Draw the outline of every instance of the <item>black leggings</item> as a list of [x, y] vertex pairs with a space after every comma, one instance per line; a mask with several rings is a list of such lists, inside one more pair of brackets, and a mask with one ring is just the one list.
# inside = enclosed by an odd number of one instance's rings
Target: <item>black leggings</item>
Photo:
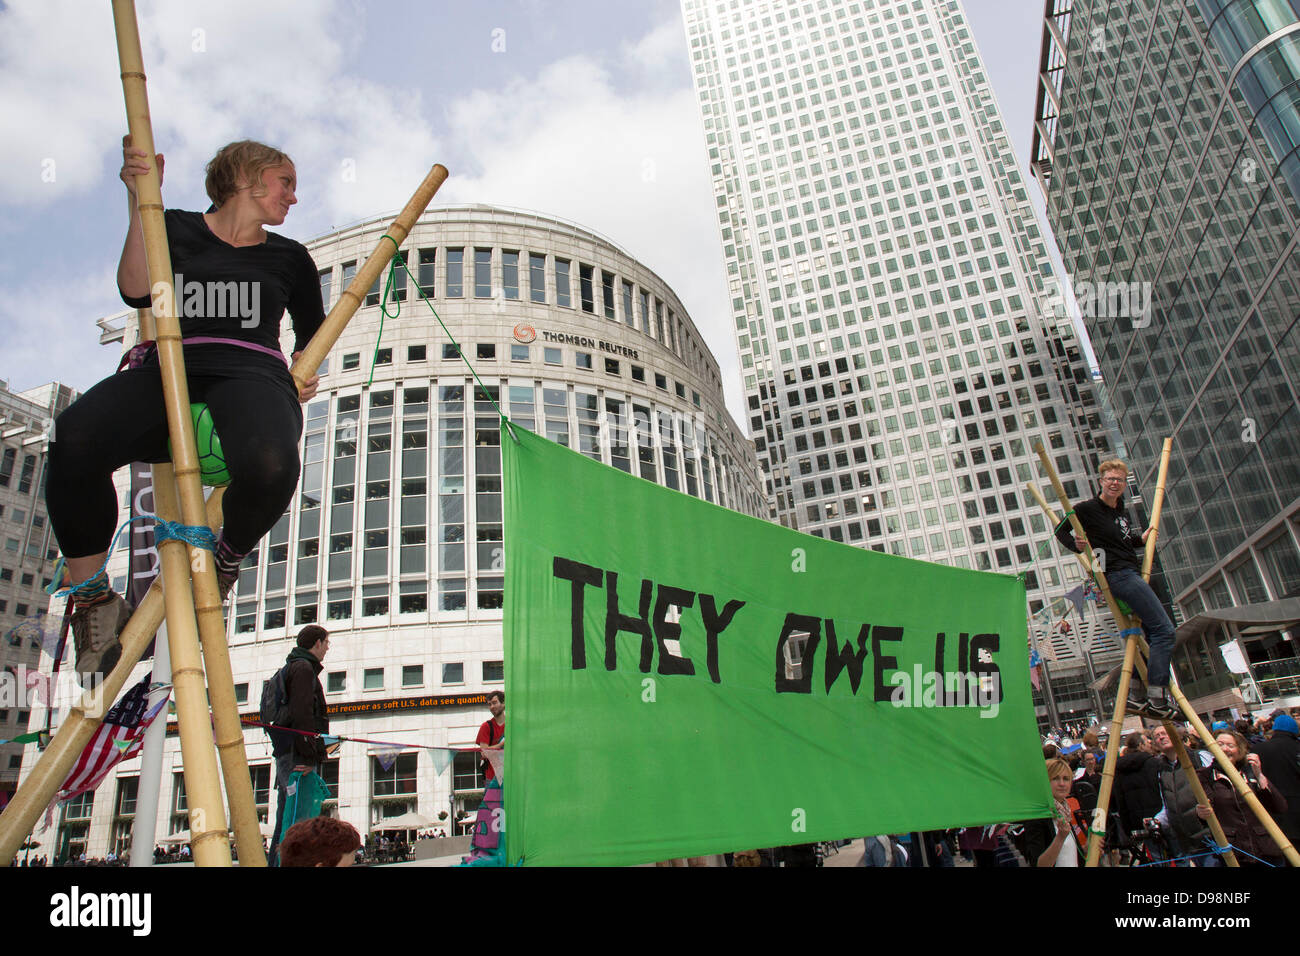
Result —
[[[112, 478], [113, 471], [134, 461], [163, 462], [170, 460], [160, 369], [156, 365], [122, 371], [98, 383], [58, 417], [49, 449], [46, 498], [52, 528], [66, 557], [85, 557], [106, 551], [117, 525], [118, 502]], [[262, 378], [217, 377], [189, 374], [190, 401], [208, 403], [231, 479], [223, 502], [225, 542], [238, 553], [250, 552], [286, 510], [299, 478], [298, 442], [303, 426], [302, 410], [291, 388]]]

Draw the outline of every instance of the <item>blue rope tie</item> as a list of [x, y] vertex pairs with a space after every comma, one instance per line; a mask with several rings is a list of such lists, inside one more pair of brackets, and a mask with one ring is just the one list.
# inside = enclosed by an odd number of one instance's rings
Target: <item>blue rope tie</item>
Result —
[[211, 529], [205, 526], [190, 526], [177, 522], [171, 522], [154, 516], [156, 521], [155, 532], [155, 541], [160, 544], [167, 540], [180, 540], [194, 547], [211, 552], [215, 550], [217, 536]]
[[1120, 637], [1140, 636], [1145, 632], [1140, 628], [1130, 628], [1120, 631]]
[[66, 565], [65, 557], [61, 556], [53, 571], [51, 582], [45, 588], [45, 593], [57, 598], [65, 597], [80, 591], [106, 571], [107, 566], [123, 532], [133, 521], [155, 520], [155, 543], [171, 539], [181, 540], [195, 547], [209, 551], [215, 551], [216, 534], [204, 526], [189, 526], [176, 522], [170, 522], [148, 513], [130, 517], [120, 525], [111, 540], [104, 562], [98, 570], [83, 582], [61, 589], [57, 589], [57, 583], [61, 578]]

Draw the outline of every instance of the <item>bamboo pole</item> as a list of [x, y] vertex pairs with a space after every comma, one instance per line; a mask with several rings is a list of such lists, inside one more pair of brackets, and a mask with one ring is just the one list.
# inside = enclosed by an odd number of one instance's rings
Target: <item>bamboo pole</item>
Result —
[[[104, 708], [95, 702], [102, 697], [111, 702], [121, 693], [125, 680], [165, 618], [161, 575], [154, 583], [121, 634], [122, 652], [118, 667], [108, 677], [97, 697], [89, 693], [71, 712], [33, 770], [0, 817], [0, 866], [12, 858], [43, 812], [102, 719]], [[398, 248], [382, 239], [315, 335], [294, 366], [293, 373], [300, 387], [315, 371], [361, 303], [364, 295]], [[448, 174], [445, 166], [435, 165], [406, 206], [390, 226], [387, 234], [404, 239]], [[221, 525], [221, 501], [225, 490], [217, 487], [207, 501], [208, 524], [215, 532]], [[159, 486], [159, 476], [155, 470], [155, 489]], [[155, 500], [160, 514], [165, 505]]]
[[448, 176], [447, 167], [435, 163], [405, 206], [389, 226], [386, 235], [392, 237], [392, 242], [382, 236], [377, 242], [372, 252], [347, 288], [341, 294], [337, 302], [291, 368], [291, 373], [301, 390], [306, 381], [315, 373], [362, 302], [364, 297], [408, 235], [410, 230]]
[[[163, 578], [173, 583], [164, 592], [187, 795], [190, 811], [195, 864], [203, 866], [230, 866], [231, 859], [216, 762], [206, 744], [209, 736], [209, 707], [199, 660], [199, 638], [224, 642], [214, 565], [207, 552], [170, 538], [159, 545]], [[175, 299], [159, 177], [153, 161], [154, 147], [140, 42], [133, 0], [112, 0], [128, 127], [134, 145], [143, 149], [150, 160], [150, 172], [137, 178], [137, 199], [152, 289], [164, 288], [171, 294], [154, 297], [157, 346], [181, 519], [188, 526], [199, 526], [204, 520], [204, 505], [178, 319], [175, 314]], [[225, 766], [226, 787], [239, 845], [249, 863], [255, 864], [262, 843], [247, 765], [241, 745], [237, 762], [242, 765], [242, 782], [235, 766]], [[208, 674], [219, 749], [228, 744], [224, 718], [232, 714], [238, 722], [227, 658], [226, 671]], [[245, 844], [249, 814], [257, 837], [256, 846]], [[172, 490], [164, 480], [155, 489], [155, 494], [170, 495]], [[210, 612], [215, 604], [218, 627], [212, 629]], [[193, 591], [182, 582], [192, 577]], [[196, 598], [200, 615], [196, 626]]]
[[[1106, 828], [1115, 772], [1132, 673], [1137, 655], [1137, 641], [1130, 639], [1125, 642], [1124, 662], [1113, 714], [1110, 735], [1108, 739], [1101, 786], [1092, 828], [1090, 832], [1087, 865], [1096, 865], [1100, 855], [1102, 839]], [[1151, 529], [1146, 546], [1142, 572], [1144, 580], [1149, 580], [1156, 547], [1168, 465], [1172, 447], [1172, 438], [1167, 438], [1163, 444], [1156, 489], [1153, 501]], [[1180, 750], [1180, 762], [1184, 761], [1184, 752]], [[1181, 740], [1175, 744], [1181, 749]]]
[[[108, 706], [119, 697], [132, 670], [141, 658], [164, 619], [163, 579], [159, 574], [120, 635], [122, 650], [118, 665], [95, 687], [85, 692], [71, 708], [48, 746], [0, 816], [0, 866], [7, 865], [50, 803], [102, 720]], [[216, 490], [207, 502], [209, 526], [214, 529], [220, 526], [222, 488]], [[155, 469], [155, 495], [159, 486]]]
[[[1135, 619], [1128, 617], [1121, 612], [1103, 573], [1093, 573], [1097, 565], [1081, 525], [1076, 517], [1057, 473], [1041, 442], [1035, 442], [1035, 450], [1076, 535], [1085, 540], [1086, 561], [1081, 562], [1100, 586], [1114, 620], [1127, 630], [1135, 630]], [[1141, 634], [1129, 635], [1126, 641], [1124, 669], [1121, 673], [1112, 725], [1122, 727], [1127, 700], [1128, 689], [1134, 664], [1145, 669], [1135, 656]], [[1178, 734], [1169, 721], [1165, 721], [1166, 730], [1179, 753], [1180, 764], [1199, 804], [1209, 805], [1209, 800]], [[1086, 866], [1094, 867], [1098, 864], [1108, 808], [1109, 792], [1106, 788], [1107, 805], [1098, 802], [1102, 825], [1098, 827], [1096, 810], [1090, 830]], [[1106, 763], [1103, 772], [1103, 789], [1107, 783], [1105, 774], [1108, 770], [1113, 782], [1114, 762], [1118, 754], [1116, 734], [1112, 733], [1108, 743]], [[1228, 846], [1227, 840], [1216, 816], [1212, 811], [1207, 823], [1219, 846]], [[1237, 867], [1238, 863], [1232, 850], [1224, 853], [1228, 867]]]

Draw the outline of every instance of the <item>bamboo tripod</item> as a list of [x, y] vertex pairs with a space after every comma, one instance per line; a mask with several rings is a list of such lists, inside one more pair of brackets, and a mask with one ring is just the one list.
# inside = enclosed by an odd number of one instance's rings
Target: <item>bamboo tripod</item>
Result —
[[[1149, 652], [1137, 617], [1123, 614], [1110, 590], [1104, 574], [1095, 573], [1096, 563], [1089, 544], [1084, 553], [1077, 555], [1085, 571], [1101, 589], [1113, 618], [1127, 633], [1124, 662], [1121, 670], [1098, 803], [1091, 825], [1086, 866], [1097, 866], [1101, 851], [1132, 672], [1135, 666], [1146, 676], [1145, 657]], [[1178, 686], [1176, 675], [1170, 672], [1170, 690], [1180, 709], [1209, 749], [1219, 766], [1293, 866], [1300, 866], [1300, 857], [1219, 746]], [[1142, 571], [1144, 580], [1149, 580], [1157, 541], [1172, 439], [1166, 439], [1163, 446], [1152, 513], [1151, 533], [1147, 542]], [[1163, 721], [1181, 764], [1199, 804], [1210, 805], [1182, 739], [1170, 721]], [[1076, 535], [1086, 538], [1053, 465], [1040, 441], [1034, 448]], [[1217, 818], [1212, 812], [1207, 822], [1217, 846], [1225, 847], [1229, 844]], [[1027, 487], [1056, 528], [1061, 521], [1031, 482]], [[1235, 867], [1239, 865], [1232, 850], [1223, 853], [1228, 866]]]
[[[115, 670], [73, 705], [61, 728], [0, 817], [0, 865], [11, 860], [70, 770], [166, 616], [196, 865], [231, 865], [229, 842], [214, 754], [206, 742], [215, 735], [242, 865], [266, 865], [236, 701], [215, 570], [207, 551], [192, 546], [188, 562], [183, 542], [173, 539], [159, 544], [162, 570], [121, 634], [122, 653]], [[155, 502], [159, 518], [219, 528], [221, 488], [204, 505], [176, 316], [159, 313], [156, 333], [175, 465], [155, 466]], [[300, 389], [318, 367], [449, 172], [436, 164], [380, 240], [290, 371]], [[132, 144], [143, 148], [153, 163], [154, 149], [133, 0], [112, 0]], [[170, 289], [172, 277], [157, 169], [137, 178], [137, 193], [153, 289], [162, 281]], [[212, 699], [210, 725], [204, 666]], [[183, 583], [192, 572], [193, 591]]]

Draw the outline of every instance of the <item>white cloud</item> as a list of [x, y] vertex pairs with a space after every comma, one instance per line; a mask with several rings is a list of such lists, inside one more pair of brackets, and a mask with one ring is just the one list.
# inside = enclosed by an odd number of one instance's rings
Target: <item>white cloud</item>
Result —
[[[715, 355], [732, 410], [742, 408], [734, 341], [729, 327], [723, 263], [701, 127], [694, 106], [693, 89], [681, 84], [665, 93], [619, 92], [601, 63], [581, 55], [552, 64], [535, 77], [519, 79], [498, 90], [481, 90], [460, 100], [448, 113], [448, 137], [476, 159], [479, 170], [465, 175], [454, 170], [438, 199], [515, 206], [559, 216], [604, 234], [661, 276], [679, 295]], [[637, 47], [656, 50], [667, 30], [659, 27]], [[746, 416], [734, 413], [743, 426]]]
[[[239, 137], [262, 139], [284, 148], [298, 163], [300, 202], [283, 230], [300, 239], [400, 207], [436, 160], [453, 168], [436, 202], [481, 202], [524, 207], [575, 221], [605, 235], [658, 273], [678, 293], [718, 360], [733, 410], [742, 407], [707, 160], [676, 13], [632, 44], [557, 61], [531, 76], [454, 97], [447, 106], [422, 101], [418, 90], [384, 84], [382, 64], [358, 62], [357, 50], [368, 26], [364, 7], [348, 0], [235, 0], [177, 3], [141, 2], [138, 11], [156, 146], [168, 156], [164, 201], [180, 208], [204, 208], [203, 166], [219, 145]], [[0, 199], [31, 224], [44, 219], [70, 229], [91, 191], [123, 189], [116, 181], [125, 118], [108, 4], [78, 0], [16, 0], [0, 10], [1, 103]], [[4, 375], [30, 368], [50, 331], [87, 342], [82, 359], [103, 351], [87, 333], [90, 319], [117, 309], [113, 279], [120, 223], [83, 225], [103, 234], [104, 257], [70, 294], [66, 282], [45, 272], [5, 290], [0, 322], [27, 329], [32, 315], [44, 316], [45, 329], [10, 333], [4, 345]], [[68, 363], [68, 381], [86, 388], [88, 361]], [[44, 382], [64, 365], [35, 361]], [[56, 163], [54, 182], [41, 182], [42, 160]], [[458, 169], [444, 141], [474, 166]]]
[[9, 296], [25, 306], [0, 322], [0, 339], [4, 344], [4, 377], [14, 389], [21, 390], [56, 380], [83, 390], [115, 370], [120, 353], [116, 346], [99, 346], [96, 331], [88, 318], [114, 314], [127, 308], [114, 295], [116, 266], [115, 262], [112, 267], [85, 273], [60, 276], [52, 280], [47, 273], [39, 273], [18, 287], [9, 290]]

